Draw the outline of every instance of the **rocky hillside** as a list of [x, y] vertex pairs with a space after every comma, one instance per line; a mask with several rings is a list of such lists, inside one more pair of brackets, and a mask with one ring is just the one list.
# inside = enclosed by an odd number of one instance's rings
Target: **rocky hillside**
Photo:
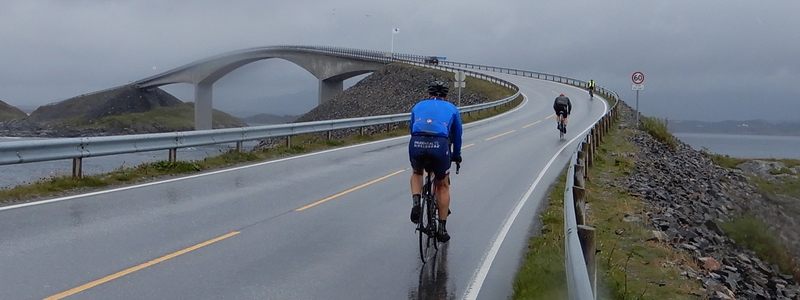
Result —
[[42, 106], [30, 114], [29, 121], [38, 122], [74, 118], [95, 119], [128, 113], [141, 113], [157, 107], [167, 107], [182, 104], [180, 100], [168, 93], [157, 88], [142, 90], [129, 85], [94, 94], [77, 96], [57, 103]]
[[[411, 108], [420, 101], [427, 98], [427, 85], [432, 81], [450, 82], [453, 74], [429, 69], [399, 64], [390, 64], [368, 76], [330, 100], [318, 106], [299, 118], [296, 122], [303, 122], [338, 119], [384, 115], [410, 112]], [[462, 92], [461, 102], [462, 106], [483, 103], [500, 99], [490, 99], [467, 86]], [[359, 129], [351, 129], [347, 130], [339, 130], [332, 132], [332, 137], [336, 139], [345, 138], [359, 133]], [[255, 148], [266, 148], [282, 144], [284, 140], [283, 138], [274, 138], [261, 141]], [[373, 133], [384, 130], [387, 126], [379, 126], [372, 128], [367, 128], [366, 133]], [[448, 101], [455, 103], [453, 97], [449, 97]], [[454, 89], [450, 89], [453, 96]]]
[[10, 105], [3, 101], [0, 101], [0, 122], [18, 119], [26, 118], [28, 115], [21, 110], [15, 107]]
[[[365, 78], [332, 99], [320, 105], [298, 119], [297, 122], [314, 121], [382, 115], [410, 112], [411, 108], [418, 102], [427, 97], [427, 86], [429, 82], [437, 80], [445, 82], [451, 82], [452, 78], [450, 74], [412, 66], [396, 64], [391, 64]], [[483, 103], [489, 100], [487, 97], [472, 91], [469, 85], [462, 91], [461, 102], [462, 106]], [[449, 97], [450, 101], [455, 103], [455, 97]], [[451, 88], [451, 96], [455, 94], [455, 90]]]
[[[641, 222], [653, 232], [653, 240], [664, 242], [678, 250], [690, 253], [696, 262], [678, 262], [684, 270], [683, 275], [702, 281], [708, 299], [800, 299], [800, 288], [791, 274], [782, 274], [777, 267], [757, 258], [754, 253], [739, 246], [736, 241], [728, 237], [721, 224], [743, 215], [752, 216], [764, 222], [790, 253], [795, 263], [794, 274], [800, 276], [800, 269], [796, 268], [800, 260], [800, 200], [763, 194], [749, 182], [749, 176], [772, 176], [762, 163], [749, 163], [740, 169], [729, 169], [721, 167], [704, 154], [680, 142], [675, 150], [642, 131], [638, 131], [628, 139], [638, 150], [636, 156], [636, 171], [628, 177], [618, 181], [615, 185], [627, 189], [630, 194], [641, 198], [650, 207], [639, 215], [627, 217], [625, 222]], [[631, 127], [635, 116], [631, 108], [622, 103], [623, 119], [620, 126]]]

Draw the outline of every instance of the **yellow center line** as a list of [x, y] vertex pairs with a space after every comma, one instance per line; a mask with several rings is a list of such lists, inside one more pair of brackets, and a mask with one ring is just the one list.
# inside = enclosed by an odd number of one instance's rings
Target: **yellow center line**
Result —
[[45, 300], [54, 300], [63, 298], [80, 292], [121, 277], [159, 263], [211, 244], [238, 234], [241, 232], [236, 231], [196, 245], [173, 253], [137, 266], [127, 269], [105, 277], [66, 291], [43, 299]]
[[526, 128], [541, 122], [541, 120], [535, 122], [522, 127], [522, 128]]
[[548, 119], [556, 115], [554, 114], [556, 113], [552, 114], [545, 118], [546, 119]]
[[465, 146], [462, 146], [462, 149], [472, 146], [476, 145], [473, 143]]
[[497, 135], [486, 139], [484, 140], [487, 141], [498, 137], [509, 134], [516, 131], [517, 130], [511, 130], [511, 131]]
[[377, 179], [371, 181], [350, 189], [326, 198], [310, 204], [299, 208], [294, 211], [301, 211], [312, 207], [328, 201], [351, 192], [372, 184], [395, 175], [405, 171], [406, 170], [400, 170]]

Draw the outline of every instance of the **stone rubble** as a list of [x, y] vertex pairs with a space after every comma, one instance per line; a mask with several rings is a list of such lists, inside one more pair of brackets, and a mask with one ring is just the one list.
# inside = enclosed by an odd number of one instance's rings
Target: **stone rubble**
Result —
[[[665, 242], [682, 251], [691, 253], [700, 269], [695, 269], [681, 262], [682, 275], [702, 281], [707, 299], [800, 299], [800, 287], [792, 275], [781, 274], [776, 265], [770, 265], [756, 257], [752, 251], [737, 247], [735, 241], [727, 237], [718, 225], [719, 221], [726, 221], [741, 213], [747, 213], [765, 221], [780, 238], [780, 242], [789, 250], [796, 266], [800, 265], [800, 229], [798, 225], [800, 210], [787, 204], [798, 204], [799, 200], [776, 201], [775, 197], [767, 197], [758, 192], [748, 181], [747, 173], [775, 176], [768, 170], [786, 168], [774, 163], [759, 162], [747, 163], [742, 166], [745, 171], [728, 169], [717, 165], [704, 154], [679, 141], [676, 151], [643, 131], [637, 130], [628, 140], [639, 149], [635, 174], [614, 184], [628, 190], [630, 195], [637, 196], [646, 201], [649, 211], [643, 212], [643, 225], [652, 228], [653, 240]], [[621, 102], [621, 128], [632, 128], [635, 121], [635, 113], [628, 105]], [[638, 221], [629, 216], [627, 222]], [[795, 268], [794, 274], [800, 274], [800, 270]]]

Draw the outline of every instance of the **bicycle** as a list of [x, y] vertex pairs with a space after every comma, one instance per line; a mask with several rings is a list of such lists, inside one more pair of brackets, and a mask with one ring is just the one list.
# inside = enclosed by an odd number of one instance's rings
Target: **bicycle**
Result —
[[[422, 207], [420, 221], [417, 225], [416, 231], [418, 231], [419, 237], [419, 245], [420, 257], [423, 263], [426, 263], [426, 257], [431, 248], [438, 252], [438, 217], [437, 198], [435, 193], [434, 176], [430, 169], [429, 162], [425, 162], [424, 167], [425, 172], [424, 183], [420, 203]], [[457, 163], [456, 175], [458, 173], [461, 165]]]
[[594, 89], [590, 88], [588, 90], [590, 96], [590, 100], [593, 99], [593, 90]]
[[564, 122], [566, 118], [565, 114], [564, 114], [558, 124], [559, 135], [559, 139], [563, 140], [565, 135], [566, 129], [566, 125]]

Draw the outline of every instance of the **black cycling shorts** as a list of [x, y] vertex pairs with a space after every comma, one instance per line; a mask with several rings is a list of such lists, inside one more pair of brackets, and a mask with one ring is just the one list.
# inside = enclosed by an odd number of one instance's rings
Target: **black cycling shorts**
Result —
[[445, 137], [429, 136], [411, 136], [409, 144], [409, 157], [412, 168], [416, 173], [420, 173], [425, 168], [430, 172], [434, 172], [436, 180], [444, 180], [449, 173], [451, 163], [449, 139]]
[[555, 110], [556, 114], [557, 115], [563, 117], [561, 118], [565, 118], [568, 116], [567, 107], [567, 106], [563, 105], [565, 106], [557, 106]]

